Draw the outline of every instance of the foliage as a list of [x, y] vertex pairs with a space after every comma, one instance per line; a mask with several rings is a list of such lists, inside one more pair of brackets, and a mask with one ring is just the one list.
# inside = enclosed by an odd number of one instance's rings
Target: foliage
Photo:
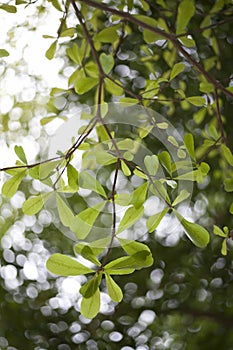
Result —
[[[230, 110], [233, 95], [230, 64], [232, 35], [230, 28], [233, 18], [232, 1], [222, 0], [202, 2], [197, 0], [165, 1], [110, 1], [106, 3], [90, 0], [52, 0], [39, 3], [18, 1], [1, 5], [0, 9], [17, 17], [17, 9], [25, 5], [25, 10], [34, 6], [39, 14], [44, 12], [49, 2], [53, 11], [61, 16], [57, 36], [43, 35], [49, 43], [45, 55], [48, 60], [63, 59], [63, 73], [67, 81], [67, 88], [54, 87], [46, 104], [46, 114], [39, 119], [42, 129], [60, 120], [65, 121], [55, 141], [63, 141], [54, 154], [50, 154], [51, 146], [41, 150], [33, 161], [28, 162], [27, 149], [18, 144], [14, 146], [16, 164], [0, 168], [5, 175], [2, 190], [2, 207], [20, 193], [24, 193], [24, 200], [7, 221], [3, 218], [1, 235], [5, 237], [12, 232], [14, 217], [39, 220], [45, 212], [53, 218], [48, 226], [41, 224], [43, 238], [48, 249], [44, 252], [51, 285], [41, 288], [37, 301], [32, 302], [36, 317], [46, 298], [56, 292], [50, 287], [67, 277], [79, 282], [79, 299], [75, 309], [67, 311], [67, 322], [75, 322], [77, 311], [81, 313], [81, 320], [90, 319], [83, 323], [83, 339], [91, 338], [88, 348], [108, 348], [107, 343], [111, 340], [111, 348], [127, 345], [132, 346], [148, 345], [152, 349], [181, 349], [203, 347], [221, 324], [218, 336], [225, 349], [230, 349], [231, 341], [226, 336], [232, 314], [230, 264], [232, 253], [231, 233], [232, 223], [233, 160], [231, 135], [233, 131]], [[53, 339], [44, 329], [42, 338], [28, 330], [25, 348], [30, 343], [49, 348], [62, 348], [62, 330], [50, 331], [58, 336]], [[10, 111], [1, 117], [8, 144], [14, 139], [7, 121], [11, 119]], [[10, 50], [1, 47], [0, 54], [4, 68], [11, 55]], [[25, 130], [29, 129], [30, 119], [22, 115], [20, 121]], [[65, 315], [53, 310], [48, 316], [57, 320]], [[14, 108], [30, 109], [16, 98]], [[77, 345], [81, 338], [76, 336], [72, 341]], [[210, 346], [217, 348], [218, 339]], [[111, 331], [115, 325], [120, 332]], [[104, 321], [105, 314], [112, 321]], [[104, 309], [104, 296], [108, 308]], [[38, 107], [35, 97], [35, 112]], [[74, 108], [74, 117], [69, 115]], [[191, 339], [194, 332], [196, 341]]]

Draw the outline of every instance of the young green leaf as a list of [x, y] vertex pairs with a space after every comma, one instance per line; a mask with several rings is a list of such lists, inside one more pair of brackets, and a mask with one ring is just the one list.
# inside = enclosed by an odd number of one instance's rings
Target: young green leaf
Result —
[[2, 187], [2, 194], [6, 196], [8, 198], [12, 197], [17, 191], [19, 186], [23, 179], [26, 175], [27, 174], [27, 170], [22, 170], [24, 171], [19, 172], [16, 174], [11, 178], [4, 183]]
[[184, 143], [186, 148], [188, 152], [188, 153], [193, 160], [196, 160], [194, 145], [194, 142], [193, 135], [190, 133], [184, 135]]
[[168, 211], [170, 209], [166, 208], [164, 210], [149, 217], [146, 224], [147, 228], [149, 232], [150, 233], [154, 231], [158, 226], [165, 215]]
[[185, 190], [181, 190], [181, 191], [173, 202], [172, 205], [172, 206], [176, 206], [177, 205], [188, 198], [190, 195], [190, 193], [189, 192]]
[[138, 208], [135, 208], [134, 206], [127, 209], [120, 223], [116, 233], [118, 234], [131, 226], [137, 221], [140, 219], [143, 214], [144, 210], [143, 206]]
[[0, 58], [4, 57], [8, 57], [9, 56], [9, 52], [8, 51], [4, 49], [0, 49]]
[[46, 56], [47, 59], [52, 60], [55, 54], [57, 45], [57, 40], [55, 40], [50, 46], [46, 52], [45, 56]]
[[89, 91], [98, 84], [98, 79], [93, 77], [84, 77], [81, 79], [76, 80], [74, 87], [77, 94], [81, 95]]
[[95, 272], [95, 271], [83, 265], [77, 261], [70, 257], [59, 253], [54, 253], [56, 254], [51, 255], [47, 261], [46, 264], [47, 269], [52, 273], [63, 276], [73, 276], [87, 274]]
[[19, 159], [25, 164], [27, 164], [27, 161], [25, 153], [22, 146], [17, 146], [17, 144], [14, 148], [14, 150]]
[[83, 296], [81, 303], [81, 312], [82, 316], [88, 319], [92, 319], [93, 318], [98, 314], [100, 307], [100, 294], [99, 287], [94, 294], [89, 298], [84, 298]]
[[216, 235], [218, 235], [218, 236], [226, 238], [228, 235], [228, 233], [226, 233], [219, 228], [218, 226], [214, 225], [213, 233]]
[[145, 182], [137, 188], [133, 193], [132, 200], [131, 198], [130, 204], [131, 204], [137, 209], [143, 205], [146, 199], [148, 188], [148, 182]]
[[124, 161], [122, 159], [121, 162], [121, 167], [122, 171], [125, 176], [130, 176], [131, 175], [131, 171]]
[[221, 252], [222, 255], [227, 255], [227, 239], [225, 238], [222, 243]]
[[184, 71], [185, 67], [185, 65], [181, 62], [177, 63], [173, 66], [173, 67], [170, 74], [170, 81], [172, 80], [183, 71]]
[[67, 167], [67, 171], [68, 183], [69, 185], [73, 190], [78, 191], [78, 177], [79, 175], [77, 170], [70, 164], [69, 163]]
[[105, 205], [105, 201], [86, 209], [81, 212], [77, 215], [75, 216], [70, 225], [71, 230], [75, 233], [78, 239], [85, 239], [91, 230], [100, 212], [103, 208]]
[[105, 74], [109, 74], [114, 66], [115, 63], [114, 60], [113, 56], [111, 54], [107, 55], [105, 53], [101, 53], [100, 58], [99, 57], [101, 65], [103, 70]]
[[233, 201], [230, 206], [229, 212], [232, 214], [233, 214]]
[[159, 160], [171, 176], [172, 170], [172, 166], [170, 154], [166, 151], [163, 151], [158, 155], [159, 159]]
[[102, 278], [102, 274], [96, 273], [95, 274], [95, 275], [82, 286], [79, 291], [81, 295], [85, 298], [89, 298], [93, 296], [98, 288], [99, 288], [100, 283]]
[[187, 220], [175, 210], [174, 211], [174, 212], [177, 217], [180, 221], [181, 224], [184, 228], [186, 232], [186, 234], [189, 238], [197, 247], [202, 248], [206, 247], [209, 242], [209, 234], [207, 230], [201, 226], [197, 224], [190, 222]]
[[23, 204], [22, 209], [25, 215], [33, 215], [37, 213], [41, 210], [45, 203], [48, 199], [51, 194], [53, 194], [53, 192], [49, 192], [47, 193], [39, 194], [38, 196], [32, 197], [27, 199]]
[[221, 149], [223, 153], [223, 155], [226, 160], [229, 164], [229, 165], [233, 166], [233, 155], [231, 151], [225, 144], [221, 144]]
[[56, 194], [57, 207], [59, 215], [59, 217], [61, 221], [64, 226], [69, 227], [72, 225], [74, 219], [74, 215], [72, 211], [64, 201], [59, 194]]
[[178, 10], [177, 21], [177, 25], [176, 34], [180, 34], [184, 32], [186, 27], [191, 19], [195, 13], [195, 8], [194, 1], [192, 0], [183, 0], [179, 5]]
[[123, 298], [123, 294], [121, 289], [108, 273], [106, 272], [105, 274], [106, 284], [108, 292], [109, 295], [111, 299], [115, 302], [121, 302], [122, 298]]
[[94, 191], [94, 192], [98, 193], [104, 197], [107, 198], [106, 194], [104, 189], [97, 179], [95, 178], [87, 172], [86, 171], [82, 171], [79, 175], [79, 183], [80, 187]]
[[147, 155], [144, 159], [144, 163], [149, 174], [153, 176], [155, 176], [158, 170], [159, 164], [159, 160], [157, 155], [153, 155], [151, 156]]

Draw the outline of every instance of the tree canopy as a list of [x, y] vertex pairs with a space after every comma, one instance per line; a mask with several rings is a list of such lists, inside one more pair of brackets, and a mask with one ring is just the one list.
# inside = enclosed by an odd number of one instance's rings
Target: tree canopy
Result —
[[[233, 154], [231, 109], [233, 100], [232, 61], [232, 37], [233, 8], [232, 0], [201, 1], [187, 0], [176, 1], [122, 0], [99, 1], [95, 0], [48, 0], [34, 1], [14, 0], [1, 3], [2, 24], [14, 18], [10, 30], [1, 29], [4, 39], [0, 43], [0, 67], [2, 79], [0, 85], [1, 154], [1, 204], [0, 225], [1, 247], [1, 288], [0, 345], [1, 349], [100, 349], [183, 349], [216, 348], [232, 349], [233, 338], [230, 327], [233, 314], [232, 293], [233, 215]], [[40, 66], [57, 67], [58, 84], [50, 88], [42, 67], [32, 68], [33, 55], [24, 37], [38, 38], [38, 31], [43, 23], [49, 23], [49, 32], [43, 34], [44, 55], [47, 60], [39, 62]]]

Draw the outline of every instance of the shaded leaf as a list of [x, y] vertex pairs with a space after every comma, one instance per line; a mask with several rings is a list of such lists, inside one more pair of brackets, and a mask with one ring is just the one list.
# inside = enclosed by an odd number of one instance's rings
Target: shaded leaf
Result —
[[9, 13], [15, 13], [17, 12], [17, 8], [15, 6], [6, 4], [2, 4], [1, 6], [0, 4], [0, 9], [1, 9]]
[[195, 155], [194, 142], [193, 135], [190, 133], [184, 135], [184, 143], [187, 150], [191, 158], [194, 160], [196, 159]]
[[4, 49], [0, 49], [0, 58], [9, 56], [9, 52], [8, 51]]
[[112, 43], [118, 39], [117, 28], [118, 30], [119, 26], [110, 26], [112, 27], [105, 28], [98, 33], [93, 37], [94, 41], [99, 41], [105, 43]]
[[159, 164], [159, 160], [157, 155], [153, 155], [151, 156], [147, 155], [144, 159], [144, 163], [149, 174], [150, 175], [155, 176], [158, 170]]
[[101, 264], [94, 254], [94, 250], [92, 249], [90, 245], [80, 243], [75, 246], [75, 252], [79, 254], [84, 258], [88, 260], [94, 264], [98, 266], [101, 266]]
[[58, 253], [54, 253], [56, 254], [51, 255], [47, 261], [46, 264], [47, 269], [51, 272], [58, 275], [65, 276], [73, 276], [87, 274], [95, 272], [95, 271], [83, 265], [69, 256]]
[[121, 238], [117, 237], [117, 239], [121, 245], [122, 248], [127, 254], [132, 255], [136, 253], [144, 250], [150, 252], [150, 251], [149, 247], [145, 244], [135, 241]]
[[181, 62], [177, 63], [176, 63], [173, 67], [170, 74], [170, 80], [172, 80], [173, 79], [183, 71], [184, 71], [185, 67], [185, 65]]
[[81, 295], [85, 298], [89, 298], [93, 296], [98, 288], [100, 284], [102, 276], [102, 274], [100, 274], [96, 273], [95, 275], [82, 286], [79, 291]]
[[231, 151], [225, 144], [221, 144], [221, 149], [223, 153], [224, 157], [228, 163], [229, 165], [233, 166], [233, 155]]

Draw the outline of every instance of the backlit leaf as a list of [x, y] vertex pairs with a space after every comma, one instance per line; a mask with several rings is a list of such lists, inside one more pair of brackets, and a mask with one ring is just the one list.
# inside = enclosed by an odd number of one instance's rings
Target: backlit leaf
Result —
[[148, 229], [149, 233], [153, 232], [158, 226], [165, 215], [168, 211], [170, 209], [166, 208], [164, 210], [149, 217], [146, 224]]
[[150, 252], [146, 250], [142, 250], [142, 251], [136, 253], [130, 256], [121, 257], [114, 260], [108, 263], [104, 268], [108, 273], [113, 274], [110, 270], [133, 269], [137, 269], [139, 270], [145, 267], [151, 266], [153, 263], [153, 258]]
[[105, 43], [112, 43], [118, 39], [117, 28], [118, 30], [119, 26], [110, 26], [112, 27], [105, 28], [98, 33], [93, 37], [94, 41], [99, 41]]
[[63, 225], [67, 227], [70, 227], [73, 221], [74, 217], [74, 215], [72, 211], [69, 207], [61, 197], [59, 194], [56, 194], [57, 207], [59, 215], [59, 217]]
[[53, 192], [49, 192], [47, 193], [39, 194], [38, 196], [32, 197], [27, 199], [23, 204], [22, 209], [25, 215], [33, 215], [39, 212], [42, 208], [49, 197]]
[[194, 142], [193, 135], [190, 133], [184, 135], [184, 143], [187, 150], [191, 158], [194, 160], [196, 159], [195, 154], [194, 146]]
[[130, 204], [134, 205], [135, 208], [137, 208], [141, 207], [144, 203], [146, 199], [148, 188], [148, 182], [144, 182], [144, 183], [134, 190]]
[[195, 106], [200, 107], [204, 105], [205, 105], [206, 101], [204, 97], [198, 96], [193, 96], [191, 97], [187, 97], [186, 100], [187, 101], [191, 103], [191, 104]]
[[173, 200], [172, 206], [176, 206], [177, 205], [188, 198], [190, 195], [191, 194], [187, 191], [183, 189], [178, 195], [174, 201]]
[[105, 79], [105, 86], [107, 91], [111, 94], [116, 96], [120, 96], [123, 95], [124, 91], [122, 87], [118, 85], [122, 85], [121, 84], [119, 81], [115, 80], [116, 83], [115, 84], [112, 80], [108, 79]]
[[104, 72], [107, 74], [109, 74], [114, 66], [115, 63], [114, 60], [113, 56], [110, 54], [108, 55], [104, 53], [101, 53], [100, 58], [99, 57], [100, 61], [100, 62]]
[[83, 265], [76, 260], [68, 256], [58, 253], [54, 253], [56, 254], [51, 255], [47, 261], [46, 266], [49, 271], [55, 274], [62, 276], [73, 276], [87, 274], [92, 273], [95, 271]]
[[123, 294], [121, 289], [108, 273], [105, 273], [106, 284], [108, 292], [109, 295], [111, 299], [115, 302], [121, 302], [121, 301], [123, 298]]
[[227, 255], [227, 239], [225, 238], [222, 243], [221, 254], [223, 255]]
[[75, 87], [75, 91], [76, 93], [81, 95], [89, 91], [98, 84], [99, 80], [97, 78], [89, 77], [84, 77], [81, 79], [76, 80], [74, 87]]
[[86, 171], [82, 171], [79, 175], [79, 183], [80, 187], [91, 190], [101, 195], [106, 198], [106, 194], [104, 189], [97, 179], [95, 178], [87, 172]]
[[14, 150], [19, 159], [25, 164], [27, 164], [27, 161], [25, 153], [22, 146], [17, 146], [17, 144], [14, 148]]
[[88, 235], [92, 228], [100, 212], [103, 208], [105, 204], [105, 202], [101, 202], [94, 206], [86, 209], [81, 212], [77, 215], [74, 218], [70, 224], [70, 226], [71, 230], [75, 233], [78, 239], [84, 239]]
[[122, 248], [127, 254], [132, 255], [138, 252], [140, 252], [144, 250], [150, 252], [150, 251], [149, 247], [145, 244], [135, 241], [121, 238], [117, 237], [117, 239], [121, 245]]
[[131, 175], [131, 171], [124, 161], [122, 159], [121, 161], [121, 166], [122, 172], [123, 172], [125, 176], [130, 176]]
[[228, 234], [223, 232], [218, 226], [214, 225], [213, 233], [216, 235], [218, 235], [218, 236], [226, 238], [228, 235]]
[[75, 246], [75, 252], [79, 254], [86, 259], [90, 261], [96, 265], [99, 266], [101, 266], [101, 264], [97, 258], [96, 257], [94, 253], [94, 251], [90, 245], [86, 244], [85, 244], [80, 243]]
[[121, 221], [117, 230], [117, 234], [125, 230], [131, 226], [137, 221], [140, 219], [143, 214], [144, 210], [144, 208], [143, 207], [135, 208], [134, 206], [127, 209]]
[[23, 170], [12, 177], [3, 184], [2, 189], [2, 194], [6, 196], [8, 198], [12, 197], [17, 191], [20, 184], [24, 177], [26, 176], [27, 170]]
[[207, 230], [201, 226], [195, 223], [190, 222], [187, 220], [175, 210], [174, 211], [174, 212], [177, 217], [180, 221], [181, 225], [184, 227], [186, 234], [189, 238], [197, 247], [202, 248], [206, 247], [209, 242], [209, 234]]
[[77, 170], [70, 164], [68, 164], [67, 169], [67, 171], [68, 183], [71, 188], [76, 191], [78, 190], [78, 179], [79, 175]]
[[231, 151], [225, 144], [221, 144], [221, 149], [223, 153], [224, 157], [228, 163], [229, 165], [233, 166], [233, 155]]

